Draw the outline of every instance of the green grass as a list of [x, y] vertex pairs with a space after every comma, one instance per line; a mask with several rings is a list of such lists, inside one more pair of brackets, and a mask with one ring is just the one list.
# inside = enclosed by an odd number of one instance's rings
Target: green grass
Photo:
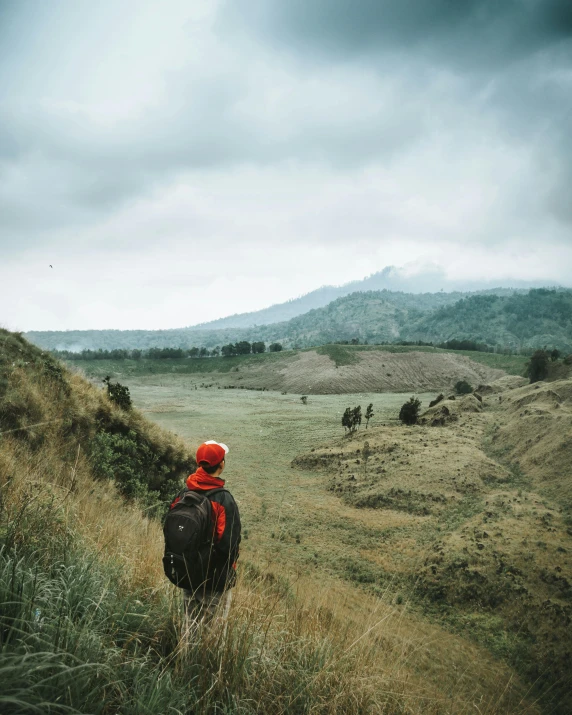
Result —
[[180, 358], [127, 360], [69, 360], [68, 363], [81, 370], [89, 377], [97, 378], [109, 375], [114, 378], [118, 376], [136, 376], [158, 374], [190, 374], [227, 373], [235, 371], [243, 366], [263, 362], [271, 362], [282, 359], [282, 356], [294, 356], [297, 351], [283, 351], [278, 353], [266, 353], [254, 355], [243, 355], [230, 357], [206, 358], [202, 359]]
[[320, 355], [325, 355], [333, 361], [337, 367], [354, 364], [358, 362], [358, 358], [355, 350], [352, 350], [352, 346], [337, 345], [331, 344], [333, 345], [326, 345], [315, 348], [315, 352]]
[[511, 375], [522, 376], [526, 365], [530, 358], [522, 355], [509, 355], [472, 351], [449, 351], [455, 354], [460, 354], [465, 355], [475, 361], [492, 368], [503, 370]]

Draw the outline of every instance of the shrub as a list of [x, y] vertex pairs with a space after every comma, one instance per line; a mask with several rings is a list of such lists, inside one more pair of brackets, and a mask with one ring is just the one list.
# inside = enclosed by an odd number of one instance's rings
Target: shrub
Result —
[[409, 401], [403, 404], [400, 410], [399, 418], [405, 425], [413, 425], [417, 423], [421, 404], [420, 400], [412, 396]]
[[132, 404], [128, 387], [124, 386], [119, 383], [114, 384], [110, 382], [110, 378], [108, 375], [103, 381], [107, 388], [107, 393], [110, 399], [122, 409], [127, 410], [131, 409]]
[[459, 380], [455, 385], [455, 392], [460, 395], [466, 394], [470, 394], [473, 390], [472, 386], [465, 380]]
[[347, 407], [342, 417], [342, 426], [349, 431], [350, 435], [357, 430], [362, 421], [361, 406], [357, 406], [353, 408]]
[[529, 362], [527, 363], [525, 375], [530, 378], [530, 383], [532, 383], [543, 380], [547, 377], [548, 373], [549, 353], [545, 350], [537, 350], [532, 355]]

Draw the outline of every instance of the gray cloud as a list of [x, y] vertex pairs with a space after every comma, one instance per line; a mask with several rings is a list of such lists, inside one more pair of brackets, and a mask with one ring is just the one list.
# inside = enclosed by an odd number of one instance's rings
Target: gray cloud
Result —
[[[571, 3], [552, 0], [360, 0], [229, 0], [217, 10], [214, 0], [166, 0], [163, 13], [149, 0], [126, 0], [122, 3], [63, 0], [54, 5], [23, 0], [0, 3], [0, 156], [0, 251], [13, 256], [29, 248], [64, 244], [78, 250], [138, 247], [138, 265], [156, 243], [182, 246], [191, 273], [197, 255], [214, 246], [232, 275], [242, 252], [230, 250], [245, 245], [244, 284], [254, 286], [269, 266], [256, 263], [262, 247], [280, 256], [267, 279], [271, 284], [286, 261], [281, 248], [314, 247], [311, 274], [297, 290], [311, 289], [317, 282], [343, 281], [347, 264], [356, 260], [351, 277], [441, 250], [435, 261], [451, 260], [464, 249], [478, 257], [493, 247], [519, 244], [520, 269], [528, 279], [537, 262], [531, 253], [541, 235], [551, 256], [568, 241], [572, 214], [568, 190], [572, 176], [569, 126], [572, 115]], [[314, 278], [314, 272], [335, 252], [339, 276]], [[562, 275], [566, 261], [546, 261], [546, 275]], [[213, 14], [189, 19], [186, 13], [202, 3]], [[173, 268], [164, 267], [166, 292]], [[301, 270], [293, 259], [289, 274]], [[353, 259], [342, 251], [354, 246]]]
[[398, 50], [402, 53], [424, 52], [434, 59], [439, 58], [454, 66], [494, 66], [524, 57], [570, 39], [572, 35], [572, 5], [566, 0], [465, 0], [361, 0], [288, 0], [233, 0], [227, 4], [226, 12], [235, 23], [238, 17], [287, 43], [324, 52], [336, 57]]

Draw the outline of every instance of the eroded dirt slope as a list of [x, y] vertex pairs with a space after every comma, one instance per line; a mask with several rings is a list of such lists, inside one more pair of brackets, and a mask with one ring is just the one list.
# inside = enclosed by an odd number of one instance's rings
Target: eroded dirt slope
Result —
[[451, 389], [458, 380], [466, 380], [473, 386], [501, 377], [505, 373], [474, 362], [465, 356], [446, 353], [411, 352], [403, 353], [393, 353], [373, 350], [355, 353], [355, 364], [337, 366], [329, 356], [319, 354], [315, 351], [305, 351], [276, 362], [263, 362], [241, 366], [239, 372], [217, 377], [221, 384], [239, 387], [260, 388], [304, 394], [336, 394], [377, 391], [382, 392], [401, 392], [406, 391], [423, 392], [436, 389]]

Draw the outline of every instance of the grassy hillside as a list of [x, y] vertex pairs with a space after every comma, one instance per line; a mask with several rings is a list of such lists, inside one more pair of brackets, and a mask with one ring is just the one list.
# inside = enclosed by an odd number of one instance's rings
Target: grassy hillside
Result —
[[[145, 420], [137, 410], [122, 411], [103, 393], [18, 336], [0, 330], [0, 710], [4, 713], [121, 713], [153, 715], [170, 712], [217, 713], [464, 713], [473, 712], [475, 700], [483, 714], [538, 712], [509, 668], [494, 663], [486, 654], [452, 636], [411, 620], [402, 608], [358, 592], [329, 591], [324, 576], [320, 594], [300, 577], [291, 582], [280, 561], [248, 560], [248, 539], [226, 637], [220, 629], [201, 629], [191, 636], [181, 615], [180, 599], [161, 572], [162, 541], [160, 523], [149, 516], [151, 509], [194, 466], [186, 444]], [[465, 676], [469, 668], [478, 680]]]
[[379, 515], [379, 523], [386, 523], [382, 549], [361, 547], [361, 559], [345, 562], [349, 577], [373, 592], [388, 581], [414, 595], [410, 598], [424, 613], [481, 643], [519, 669], [536, 692], [541, 692], [547, 712], [571, 712], [572, 608], [572, 502], [570, 498], [572, 455], [572, 379], [526, 385], [524, 379], [506, 378], [483, 391], [484, 402], [471, 395], [441, 402], [426, 412], [423, 426], [408, 428], [388, 426], [370, 429], [351, 439], [340, 439], [298, 457], [292, 463], [298, 469], [314, 469], [328, 488], [349, 506]]

